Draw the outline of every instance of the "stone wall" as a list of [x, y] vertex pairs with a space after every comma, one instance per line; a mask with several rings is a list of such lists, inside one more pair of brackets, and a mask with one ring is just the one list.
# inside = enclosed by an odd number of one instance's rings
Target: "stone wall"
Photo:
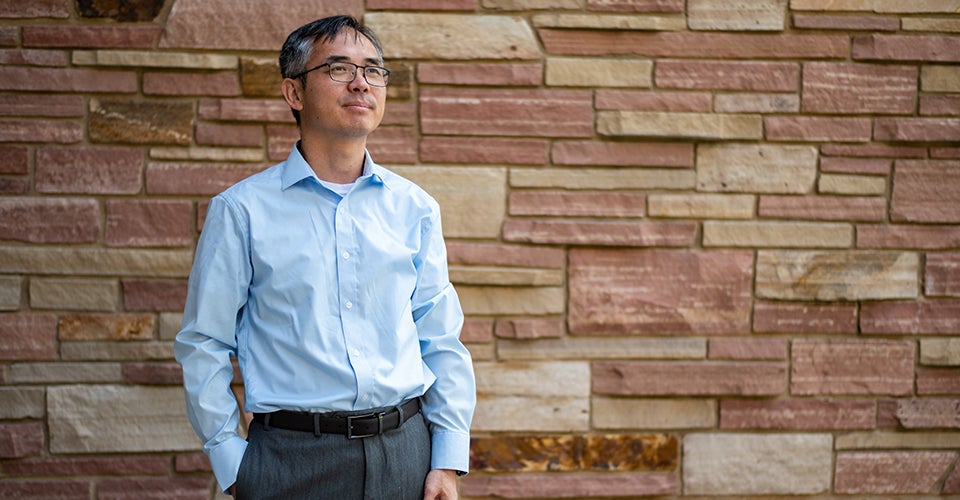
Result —
[[420, 183], [441, 202], [453, 278], [468, 316], [463, 336], [475, 358], [480, 398], [474, 425], [473, 472], [460, 483], [466, 498], [600, 497], [725, 498], [932, 498], [960, 493], [960, 0], [274, 0], [270, 2], [3, 0], [0, 17], [0, 498], [211, 498], [217, 496], [206, 460], [185, 418], [179, 370], [171, 356], [194, 248], [210, 195], [284, 157], [297, 135], [289, 111], [278, 96], [277, 50], [287, 32], [306, 21], [339, 11], [360, 15], [381, 34], [394, 75], [385, 122], [368, 144], [377, 160]]

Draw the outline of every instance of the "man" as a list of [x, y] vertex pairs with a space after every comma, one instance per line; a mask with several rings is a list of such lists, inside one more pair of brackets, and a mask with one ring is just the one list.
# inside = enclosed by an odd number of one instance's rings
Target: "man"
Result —
[[[458, 338], [464, 317], [449, 277], [437, 203], [419, 187], [374, 163], [365, 148], [367, 137], [382, 121], [388, 76], [377, 37], [353, 17], [337, 16], [309, 23], [290, 34], [281, 51], [282, 93], [297, 120], [301, 138], [285, 161], [242, 181], [212, 199], [197, 249], [182, 326], [175, 343], [175, 356], [183, 368], [188, 416], [204, 445], [220, 487], [237, 498], [456, 499], [456, 476], [468, 470], [469, 428], [475, 403], [475, 384], [470, 355]], [[233, 375], [230, 357], [237, 356], [245, 388], [244, 408], [255, 414], [245, 441], [238, 434], [239, 410], [230, 386]]]

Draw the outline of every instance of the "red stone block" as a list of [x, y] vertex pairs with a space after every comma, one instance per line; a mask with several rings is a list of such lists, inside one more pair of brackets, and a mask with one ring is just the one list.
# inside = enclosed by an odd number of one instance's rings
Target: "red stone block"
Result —
[[0, 145], [0, 174], [28, 174], [28, 157], [29, 151], [26, 146], [10, 146]]
[[56, 146], [38, 148], [36, 163], [36, 187], [38, 191], [46, 193], [123, 194], [135, 194], [141, 191], [141, 177], [144, 164], [144, 153], [141, 149], [98, 146], [56, 147]]
[[8, 0], [0, 4], [0, 17], [5, 18], [69, 18], [71, 11], [69, 0]]
[[30, 190], [30, 184], [28, 179], [24, 178], [0, 178], [0, 194], [7, 195], [18, 195], [27, 194]]
[[891, 220], [927, 223], [960, 223], [960, 161], [942, 160], [917, 161], [913, 160], [899, 160], [895, 162], [893, 181], [893, 189], [891, 205]]
[[268, 158], [273, 161], [282, 161], [287, 159], [290, 152], [300, 137], [298, 129], [292, 125], [267, 125]]
[[597, 89], [595, 100], [596, 109], [601, 110], [659, 111], [668, 112], [709, 112], [712, 108], [712, 94], [705, 92], [649, 91]]
[[820, 160], [820, 172], [855, 174], [878, 175], [888, 175], [891, 171], [892, 162], [888, 159], [880, 158], [858, 158], [822, 156]]
[[593, 135], [594, 118], [591, 92], [578, 90], [533, 90], [431, 88], [421, 90], [420, 103], [421, 131], [426, 134], [449, 135], [476, 135], [552, 137], [589, 137]]
[[857, 248], [918, 249], [954, 249], [960, 246], [960, 226], [910, 226], [902, 225], [898, 226], [882, 225], [857, 225]]
[[952, 369], [933, 369], [917, 368], [917, 395], [955, 395], [960, 393], [960, 370]]
[[787, 367], [785, 363], [763, 362], [655, 362], [633, 361], [612, 361], [608, 362], [594, 362], [592, 370], [592, 389], [595, 394], [631, 396], [716, 396], [720, 395], [763, 396], [781, 395], [787, 388]]
[[66, 66], [69, 62], [67, 54], [61, 51], [25, 49], [0, 50], [0, 64], [7, 65], [38, 66], [61, 67]]
[[14, 94], [12, 95], [0, 95], [0, 114], [9, 116], [24, 117], [83, 117], [85, 113], [85, 104], [82, 96], [64, 95], [50, 95]]
[[187, 293], [187, 284], [186, 280], [162, 279], [123, 279], [124, 308], [129, 311], [183, 311]]
[[0, 197], [0, 240], [21, 241], [35, 243], [89, 243], [97, 241], [100, 231], [100, 212], [96, 200], [88, 199], [44, 198], [34, 197]]
[[505, 319], [501, 318], [496, 320], [495, 329], [495, 334], [498, 338], [521, 339], [554, 338], [559, 338], [563, 336], [565, 332], [565, 321], [562, 319], [540, 318], [514, 319]]
[[488, 64], [480, 63], [420, 63], [417, 69], [417, 79], [419, 83], [437, 84], [466, 85], [530, 86], [537, 86], [541, 84], [543, 79], [543, 65], [538, 63], [506, 63], [502, 64], [492, 63]]
[[125, 363], [122, 368], [122, 372], [124, 381], [134, 384], [153, 385], [183, 385], [183, 377], [180, 365], [176, 363], [158, 363]]
[[504, 222], [503, 229], [504, 239], [508, 241], [547, 244], [598, 245], [605, 246], [655, 246], [684, 247], [691, 246], [696, 238], [697, 224], [692, 222], [653, 222], [647, 221], [631, 222], [609, 221], [576, 221], [554, 220], [510, 219]]
[[710, 340], [708, 348], [708, 359], [743, 360], [758, 360], [767, 361], [786, 360], [788, 356], [788, 344], [786, 339], [754, 338], [716, 338]]
[[22, 31], [23, 47], [63, 47], [72, 49], [83, 48], [116, 48], [131, 49], [138, 48], [145, 49], [153, 47], [162, 29], [160, 25], [146, 25], [126, 26], [23, 26]]
[[886, 220], [886, 199], [879, 197], [819, 196], [792, 196], [760, 195], [758, 213], [763, 218], [790, 219], [803, 220], [872, 221], [881, 222]]
[[936, 95], [924, 95], [920, 96], [920, 115], [927, 115], [956, 116], [960, 115], [960, 95], [956, 94], [952, 94], [942, 95], [938, 94]]
[[947, 142], [956, 141], [960, 136], [960, 118], [935, 118], [931, 117], [919, 118], [879, 118], [875, 119], [874, 138], [879, 141], [930, 142]]
[[859, 31], [898, 31], [900, 27], [900, 19], [896, 17], [889, 17], [873, 15], [823, 15], [794, 13], [793, 18], [793, 24], [794, 28], [809, 29]]
[[420, 139], [420, 157], [422, 161], [436, 163], [464, 163], [510, 165], [543, 165], [547, 163], [549, 144], [547, 140], [534, 139], [492, 138], [477, 137], [466, 140], [460, 137], [425, 136]]
[[869, 34], [853, 36], [852, 55], [854, 60], [880, 60], [960, 62], [960, 36], [921, 35]]
[[933, 158], [939, 158], [960, 159], [960, 147], [937, 147], [935, 148], [930, 148], [930, 156]]
[[[14, 47], [19, 45], [19, 26], [0, 26], [0, 46], [7, 47]], [[1, 5], [7, 5], [6, 3]], [[24, 2], [24, 0], [19, 1]]]
[[956, 494], [960, 493], [960, 463], [954, 466], [952, 473], [947, 478], [942, 489], [942, 494]]
[[170, 462], [169, 457], [159, 456], [91, 456], [89, 457], [50, 457], [4, 462], [4, 470], [6, 474], [17, 476], [84, 476], [107, 475], [165, 475], [169, 472]]
[[960, 253], [931, 253], [926, 255], [926, 265], [924, 279], [924, 293], [928, 296], [945, 296], [960, 297]]
[[833, 144], [826, 144], [821, 147], [821, 155], [826, 156], [876, 157], [885, 158], [908, 158], [921, 159], [927, 156], [926, 148], [897, 145], [871, 144], [859, 145]]
[[810, 113], [869, 114], [910, 114], [915, 110], [918, 81], [918, 68], [909, 66], [895, 66], [845, 63], [811, 62], [803, 65], [802, 111]]
[[624, 250], [576, 249], [569, 252], [569, 307], [568, 320], [571, 333], [603, 335], [616, 334], [720, 334], [745, 333], [749, 331], [750, 304], [753, 260], [752, 253], [742, 251]]
[[875, 428], [876, 412], [876, 403], [872, 400], [783, 399], [769, 400], [722, 400], [720, 404], [720, 429], [780, 430], [846, 430], [871, 429]]
[[66, 144], [80, 142], [83, 138], [83, 125], [77, 121], [47, 120], [6, 119], [0, 121], [0, 142], [37, 143], [55, 143]]
[[643, 217], [645, 210], [645, 194], [635, 193], [600, 191], [553, 191], [537, 190], [535, 191], [512, 191], [509, 196], [509, 215], [589, 217]]
[[243, 164], [176, 162], [172, 163], [155, 163], [148, 165], [146, 175], [147, 193], [152, 194], [195, 195], [216, 195], [241, 180], [264, 169], [267, 165]]
[[5, 67], [0, 69], [0, 90], [40, 91], [55, 92], [92, 92], [133, 93], [138, 91], [137, 74], [132, 71], [108, 70], [77, 68], [45, 68], [23, 67]]
[[201, 99], [199, 105], [199, 118], [210, 120], [268, 122], [295, 123], [290, 108], [282, 99]]
[[204, 122], [196, 124], [195, 139], [198, 145], [241, 147], [261, 147], [263, 143], [264, 128], [259, 125], [239, 125]]
[[413, 164], [417, 162], [417, 138], [413, 127], [401, 126], [403, 127], [381, 127], [374, 131], [369, 137], [366, 144], [372, 156], [381, 162], [393, 164]]
[[871, 137], [871, 123], [870, 118], [826, 117], [803, 116], [799, 117], [768, 116], [763, 118], [767, 139], [775, 141], [812, 141], [816, 142], [825, 141], [861, 142], [869, 141]]
[[366, 5], [367, 10], [437, 10], [460, 11], [474, 11], [477, 7], [477, 0], [367, 0]]
[[0, 315], [0, 359], [20, 361], [33, 360], [51, 360], [56, 358], [57, 317], [53, 314], [37, 313], [10, 313]]
[[557, 165], [609, 166], [651, 166], [674, 167], [694, 167], [694, 152], [692, 144], [678, 143], [609, 142], [583, 141], [558, 141], [553, 144], [552, 155], [553, 163]]
[[178, 454], [175, 458], [175, 470], [180, 473], [199, 472], [212, 472], [212, 467], [208, 458], [204, 453], [186, 453], [182, 454]]
[[51, 499], [62, 500], [90, 500], [92, 492], [90, 482], [81, 480], [63, 480], [49, 481], [27, 480], [6, 480], [0, 482], [0, 498], [24, 500], [47, 500]]
[[846, 334], [857, 334], [857, 306], [853, 303], [794, 303], [757, 301], [754, 306], [753, 332], [776, 333]]
[[953, 451], [870, 451], [866, 452], [837, 452], [835, 471], [835, 492], [842, 494], [875, 494], [890, 495], [923, 494], [938, 493], [935, 489], [939, 481], [953, 464], [957, 457], [957, 453]]
[[566, 260], [565, 253], [562, 249], [532, 246], [492, 243], [475, 243], [446, 241], [449, 264], [483, 265], [548, 268], [562, 268]]
[[193, 213], [192, 202], [185, 200], [107, 200], [106, 205], [106, 243], [110, 246], [135, 246], [140, 247], [153, 246], [190, 246], [193, 242]]
[[684, 0], [587, 0], [587, 10], [592, 11], [638, 12], [663, 12], [682, 13], [684, 9]]
[[0, 458], [19, 458], [39, 455], [43, 453], [45, 445], [45, 427], [43, 423], [36, 422], [32, 423], [24, 423], [0, 424]]
[[115, 479], [111, 478], [103, 479], [98, 482], [98, 500], [124, 500], [132, 498], [144, 498], [145, 494], [150, 498], [188, 500], [209, 500], [213, 478], [200, 477], [182, 478], [176, 477], [174, 478], [131, 478]]
[[491, 497], [511, 499], [540, 498], [637, 497], [676, 494], [680, 492], [680, 483], [675, 473], [656, 473], [641, 474], [633, 473], [622, 473], [562, 474], [542, 473], [508, 475], [468, 476], [463, 479], [461, 485], [461, 494], [466, 497]]
[[493, 340], [494, 321], [490, 319], [466, 318], [462, 329], [460, 333], [460, 341], [468, 343], [478, 343], [489, 342]]
[[197, 73], [165, 72], [148, 72], [143, 75], [143, 93], [148, 95], [183, 96], [221, 96], [228, 97], [241, 95], [240, 82], [236, 72]]
[[618, 55], [636, 55], [650, 57], [717, 58], [745, 59], [752, 58], [778, 59], [807, 58], [846, 58], [849, 52], [849, 37], [845, 35], [812, 35], [756, 34], [698, 32], [652, 32], [608, 30], [548, 29], [539, 29], [538, 33], [548, 54], [611, 56]]
[[916, 345], [913, 341], [885, 340], [821, 340], [799, 339], [793, 341], [792, 354], [791, 393], [795, 395], [839, 394], [872, 395], [905, 395], [913, 392], [914, 364]]
[[950, 398], [910, 398], [908, 399], [899, 399], [892, 401], [892, 419], [898, 428], [915, 430], [922, 429], [960, 429], [960, 399]]
[[799, 64], [791, 62], [725, 61], [693, 60], [658, 60], [656, 64], [655, 79], [657, 87], [667, 88], [717, 90], [741, 90], [783, 92], [797, 91], [799, 87]]

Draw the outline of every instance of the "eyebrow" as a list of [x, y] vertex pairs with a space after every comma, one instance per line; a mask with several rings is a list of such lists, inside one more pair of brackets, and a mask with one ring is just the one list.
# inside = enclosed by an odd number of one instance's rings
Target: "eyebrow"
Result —
[[[341, 62], [352, 62], [349, 57], [340, 55], [331, 55], [326, 59], [326, 63]], [[373, 65], [382, 66], [383, 62], [376, 58], [368, 57], [363, 60], [363, 62], [368, 65]]]

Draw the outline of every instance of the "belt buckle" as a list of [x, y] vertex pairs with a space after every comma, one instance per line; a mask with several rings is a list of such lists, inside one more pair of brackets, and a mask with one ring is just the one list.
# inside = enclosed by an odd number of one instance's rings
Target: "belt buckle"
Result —
[[[347, 439], [358, 439], [376, 436], [383, 433], [383, 418], [386, 412], [380, 412], [376, 413], [371, 413], [349, 416], [346, 417], [347, 421]], [[374, 416], [377, 420], [377, 431], [373, 433], [363, 434], [354, 434], [354, 430], [353, 426], [355, 420], [370, 418]]]

